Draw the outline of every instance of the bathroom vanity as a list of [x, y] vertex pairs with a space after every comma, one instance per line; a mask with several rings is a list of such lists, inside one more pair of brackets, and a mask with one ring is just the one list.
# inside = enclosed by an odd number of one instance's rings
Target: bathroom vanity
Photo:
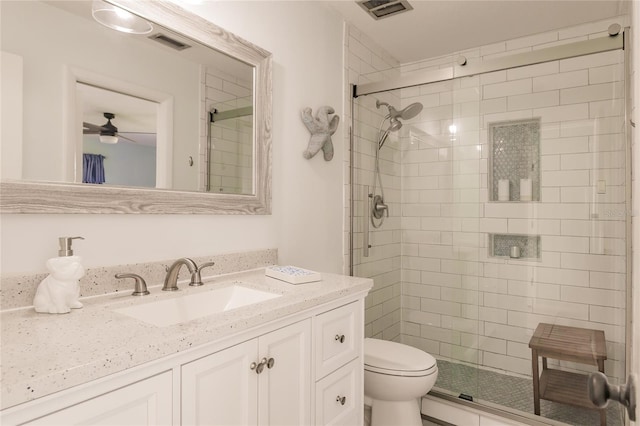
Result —
[[[372, 285], [372, 280], [324, 273], [321, 281], [294, 286], [266, 276], [260, 269], [206, 279], [203, 287], [191, 287], [181, 282], [179, 292], [162, 292], [157, 286], [148, 297], [131, 297], [128, 291], [83, 300], [85, 307], [65, 315], [38, 314], [27, 308], [2, 313], [2, 410], [0, 419], [3, 425], [26, 424], [201, 424], [212, 425], [235, 424], [251, 425], [286, 424], [361, 424], [363, 412], [363, 362], [362, 358], [364, 299]], [[278, 295], [271, 298], [187, 321], [163, 326], [122, 313], [143, 304], [151, 305], [193, 295], [204, 299], [207, 292], [235, 286]]]

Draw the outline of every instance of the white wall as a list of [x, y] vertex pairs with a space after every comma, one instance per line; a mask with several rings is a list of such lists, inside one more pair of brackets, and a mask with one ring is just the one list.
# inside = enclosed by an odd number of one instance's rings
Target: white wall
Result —
[[[320, 106], [331, 105], [343, 119], [342, 102], [342, 20], [320, 5], [310, 2], [207, 2], [198, 6], [186, 5], [193, 11], [273, 53], [273, 214], [269, 216], [109, 215], [5, 215], [1, 217], [2, 273], [44, 272], [44, 260], [57, 254], [57, 237], [83, 235], [87, 240], [75, 243], [76, 254], [83, 256], [87, 267], [176, 258], [182, 256], [197, 256], [260, 248], [279, 248], [280, 263], [292, 264], [323, 271], [338, 272], [342, 271], [342, 179], [343, 163], [342, 138], [334, 136], [335, 156], [331, 162], [325, 162], [321, 155], [307, 161], [301, 156], [308, 142], [309, 135], [300, 118], [301, 109], [308, 106], [315, 112]], [[342, 119], [337, 133], [342, 133], [344, 123]]]
[[156, 147], [145, 145], [120, 141], [116, 144], [107, 144], [99, 142], [98, 135], [84, 135], [83, 140], [83, 154], [100, 154], [106, 157], [104, 159], [105, 185], [120, 185], [138, 187], [156, 188]]

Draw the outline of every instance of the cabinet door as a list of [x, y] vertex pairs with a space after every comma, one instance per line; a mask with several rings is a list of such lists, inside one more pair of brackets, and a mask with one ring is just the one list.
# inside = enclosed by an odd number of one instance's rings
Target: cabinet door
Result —
[[172, 372], [168, 371], [140, 381], [61, 410], [28, 423], [30, 425], [102, 425], [107, 426], [118, 425], [122, 426], [139, 425], [172, 425]]
[[258, 345], [257, 338], [210, 355], [182, 366], [182, 425], [205, 425], [209, 426], [222, 425], [229, 426], [233, 425], [248, 426], [257, 425], [257, 384], [258, 376], [254, 370], [250, 369], [251, 363], [256, 362]]
[[291, 425], [297, 426], [310, 424], [311, 400], [311, 376], [310, 365], [311, 361], [310, 340], [311, 329], [310, 320], [305, 320], [264, 335], [259, 338], [259, 357], [273, 358], [273, 367], [265, 368], [259, 376], [259, 424], [280, 426]]

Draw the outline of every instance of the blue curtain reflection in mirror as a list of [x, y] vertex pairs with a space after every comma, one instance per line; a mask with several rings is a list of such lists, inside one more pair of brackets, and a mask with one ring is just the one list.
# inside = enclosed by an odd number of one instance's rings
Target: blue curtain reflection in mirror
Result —
[[104, 162], [105, 156], [98, 154], [91, 154], [83, 153], [83, 183], [98, 184], [103, 184], [105, 180]]

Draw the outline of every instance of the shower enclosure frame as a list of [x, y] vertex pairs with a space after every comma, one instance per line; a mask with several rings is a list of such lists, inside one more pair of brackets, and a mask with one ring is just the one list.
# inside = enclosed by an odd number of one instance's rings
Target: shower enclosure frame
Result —
[[[601, 37], [507, 56], [469, 65], [465, 56], [459, 56], [455, 64], [447, 68], [417, 72], [410, 75], [377, 82], [367, 83], [359, 85], [350, 84], [350, 103], [351, 124], [349, 128], [350, 199], [349, 242], [349, 274], [354, 276], [355, 200], [354, 194], [355, 171], [354, 163], [355, 145], [354, 125], [355, 121], [355, 99], [362, 96], [433, 83], [453, 80], [458, 78], [538, 64], [546, 62], [617, 50], [622, 50], [624, 57], [624, 123], [623, 130], [625, 146], [625, 205], [630, 209], [632, 177], [631, 173], [631, 148], [632, 142], [630, 109], [631, 105], [630, 85], [631, 69], [631, 28], [614, 24], [608, 27], [609, 36]], [[629, 377], [630, 371], [632, 329], [631, 325], [632, 311], [632, 300], [631, 296], [632, 278], [631, 215], [628, 211], [625, 217], [626, 280], [625, 287], [626, 292], [625, 321], [625, 376]], [[499, 408], [467, 401], [436, 391], [431, 391], [437, 397], [487, 412], [516, 420], [523, 420], [520, 415]], [[370, 215], [370, 210], [364, 207], [365, 214]], [[369, 217], [364, 216], [363, 221], [368, 223]], [[368, 235], [363, 239], [368, 245]]]

